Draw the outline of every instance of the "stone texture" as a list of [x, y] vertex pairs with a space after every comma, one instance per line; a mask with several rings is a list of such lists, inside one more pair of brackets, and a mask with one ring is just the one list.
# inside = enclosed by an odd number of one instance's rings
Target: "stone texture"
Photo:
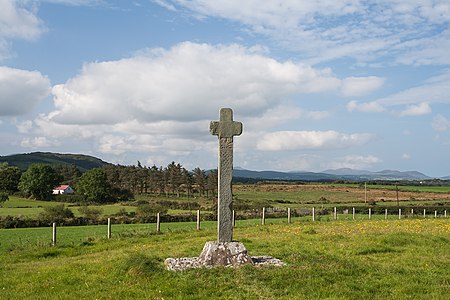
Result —
[[210, 241], [205, 244], [203, 249], [198, 259], [205, 265], [218, 266], [226, 266], [230, 265], [235, 266], [249, 264], [253, 264], [253, 262], [245, 247], [242, 243], [238, 242], [218, 242]]
[[269, 256], [256, 256], [250, 257], [243, 243], [235, 242], [226, 243], [214, 242], [207, 242], [204, 247], [202, 252], [199, 257], [181, 258], [167, 258], [165, 261], [165, 265], [168, 270], [181, 271], [193, 268], [209, 268], [221, 266], [226, 267], [237, 267], [246, 265], [263, 266], [270, 266], [279, 267], [287, 265], [280, 260]]
[[233, 113], [231, 108], [222, 108], [220, 111], [220, 122], [214, 121], [210, 123], [210, 131], [212, 135], [217, 135], [219, 139], [218, 164], [218, 242], [232, 242], [232, 229], [233, 225], [232, 220], [232, 194], [231, 187], [233, 163], [233, 137], [242, 134], [242, 123], [233, 121]]

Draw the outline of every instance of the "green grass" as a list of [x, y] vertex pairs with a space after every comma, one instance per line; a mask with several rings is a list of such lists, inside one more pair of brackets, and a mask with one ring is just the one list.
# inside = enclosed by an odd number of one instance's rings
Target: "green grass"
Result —
[[42, 245], [0, 251], [0, 299], [7, 299], [448, 299], [450, 289], [450, 222], [442, 219], [418, 219], [414, 220], [306, 222], [295, 222], [291, 224], [273, 224], [264, 226], [252, 224], [238, 226], [234, 233], [235, 238], [243, 242], [251, 255], [269, 255], [282, 259], [288, 265], [280, 268], [269, 267], [257, 268], [249, 266], [238, 268], [195, 269], [182, 272], [165, 271], [163, 264], [164, 258], [198, 256], [205, 242], [216, 238], [214, 222], [199, 231], [181, 228], [159, 235], [130, 234], [108, 240], [100, 237], [89, 241], [53, 247]]

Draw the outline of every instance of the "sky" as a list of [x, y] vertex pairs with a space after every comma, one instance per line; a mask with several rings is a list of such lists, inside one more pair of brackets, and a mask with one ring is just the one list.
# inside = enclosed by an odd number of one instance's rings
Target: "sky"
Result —
[[135, 0], [131, 1], [83, 0], [0, 0], [0, 155], [41, 151], [92, 155], [115, 164], [165, 166], [174, 160], [188, 169], [217, 167], [217, 137], [209, 133], [209, 122], [218, 120], [220, 107], [233, 108], [234, 120], [243, 122], [243, 134], [234, 138], [234, 166], [252, 170], [307, 171], [347, 168], [374, 171], [393, 169], [403, 171], [416, 170], [433, 177], [450, 176], [450, 0], [321, 0], [311, 1], [289, 0]]

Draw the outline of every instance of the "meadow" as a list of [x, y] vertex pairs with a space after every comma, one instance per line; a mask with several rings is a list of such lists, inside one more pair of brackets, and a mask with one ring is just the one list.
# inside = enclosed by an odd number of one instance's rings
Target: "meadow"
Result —
[[[368, 185], [366, 190], [362, 184], [255, 184], [248, 185], [243, 184], [234, 184], [233, 189], [234, 201], [236, 205], [244, 203], [249, 205], [253, 208], [261, 208], [265, 206], [271, 206], [277, 208], [286, 208], [299, 209], [304, 208], [311, 209], [312, 207], [329, 208], [349, 205], [359, 207], [365, 206], [369, 203], [387, 207], [400, 204], [405, 206], [412, 205], [443, 205], [450, 208], [450, 187], [446, 186], [439, 187], [423, 186], [399, 186], [398, 201], [395, 186], [381, 185]], [[10, 195], [10, 200], [6, 201], [0, 209], [0, 216], [20, 216], [36, 217], [43, 211], [44, 207], [58, 204], [54, 202], [26, 199]], [[164, 200], [175, 201], [192, 201], [197, 202], [204, 207], [212, 207], [214, 201], [199, 197], [172, 197], [144, 195], [137, 195], [135, 200], [152, 201]], [[136, 211], [136, 206], [131, 206], [126, 203], [117, 203], [105, 205], [91, 205], [91, 207], [100, 209], [104, 217], [123, 211], [129, 212]], [[80, 216], [77, 205], [66, 203], [76, 216]], [[169, 214], [177, 214], [187, 212], [182, 210], [169, 210]]]
[[205, 242], [216, 239], [215, 222], [203, 222], [201, 230], [197, 231], [194, 223], [179, 223], [167, 224], [162, 227], [162, 234], [155, 234], [153, 224], [129, 225], [113, 225], [113, 239], [106, 239], [105, 226], [59, 228], [61, 245], [49, 246], [50, 228], [10, 229], [0, 231], [1, 241], [12, 239], [14, 235], [38, 236], [45, 231], [47, 242], [35, 243], [23, 243], [17, 247], [12, 246], [0, 247], [0, 299], [226, 299], [447, 299], [450, 292], [450, 223], [448, 219], [424, 219], [382, 220], [325, 220], [314, 222], [297, 218], [288, 225], [285, 219], [267, 220], [264, 226], [257, 220], [238, 221], [234, 234], [235, 239], [244, 243], [251, 255], [270, 255], [283, 260], [288, 265], [284, 267], [257, 267], [194, 269], [181, 272], [166, 271], [163, 262], [165, 258], [198, 256]]

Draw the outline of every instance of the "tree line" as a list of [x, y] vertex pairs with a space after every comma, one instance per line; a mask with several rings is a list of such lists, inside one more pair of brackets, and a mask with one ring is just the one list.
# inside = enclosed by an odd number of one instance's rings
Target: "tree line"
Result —
[[95, 168], [83, 173], [74, 165], [58, 165], [32, 164], [23, 174], [19, 168], [4, 163], [0, 165], [0, 192], [3, 196], [17, 193], [40, 200], [51, 200], [53, 188], [62, 184], [68, 184], [75, 188], [77, 197], [81, 200], [96, 202], [105, 202], [122, 201], [133, 199], [134, 194], [147, 194], [173, 196], [177, 197], [186, 196], [214, 197], [217, 192], [217, 170], [206, 171], [197, 167], [193, 171], [188, 171], [179, 163], [172, 162], [165, 167], [159, 166], [146, 167], [139, 163], [131, 166], [117, 165], [109, 165], [99, 168]]

